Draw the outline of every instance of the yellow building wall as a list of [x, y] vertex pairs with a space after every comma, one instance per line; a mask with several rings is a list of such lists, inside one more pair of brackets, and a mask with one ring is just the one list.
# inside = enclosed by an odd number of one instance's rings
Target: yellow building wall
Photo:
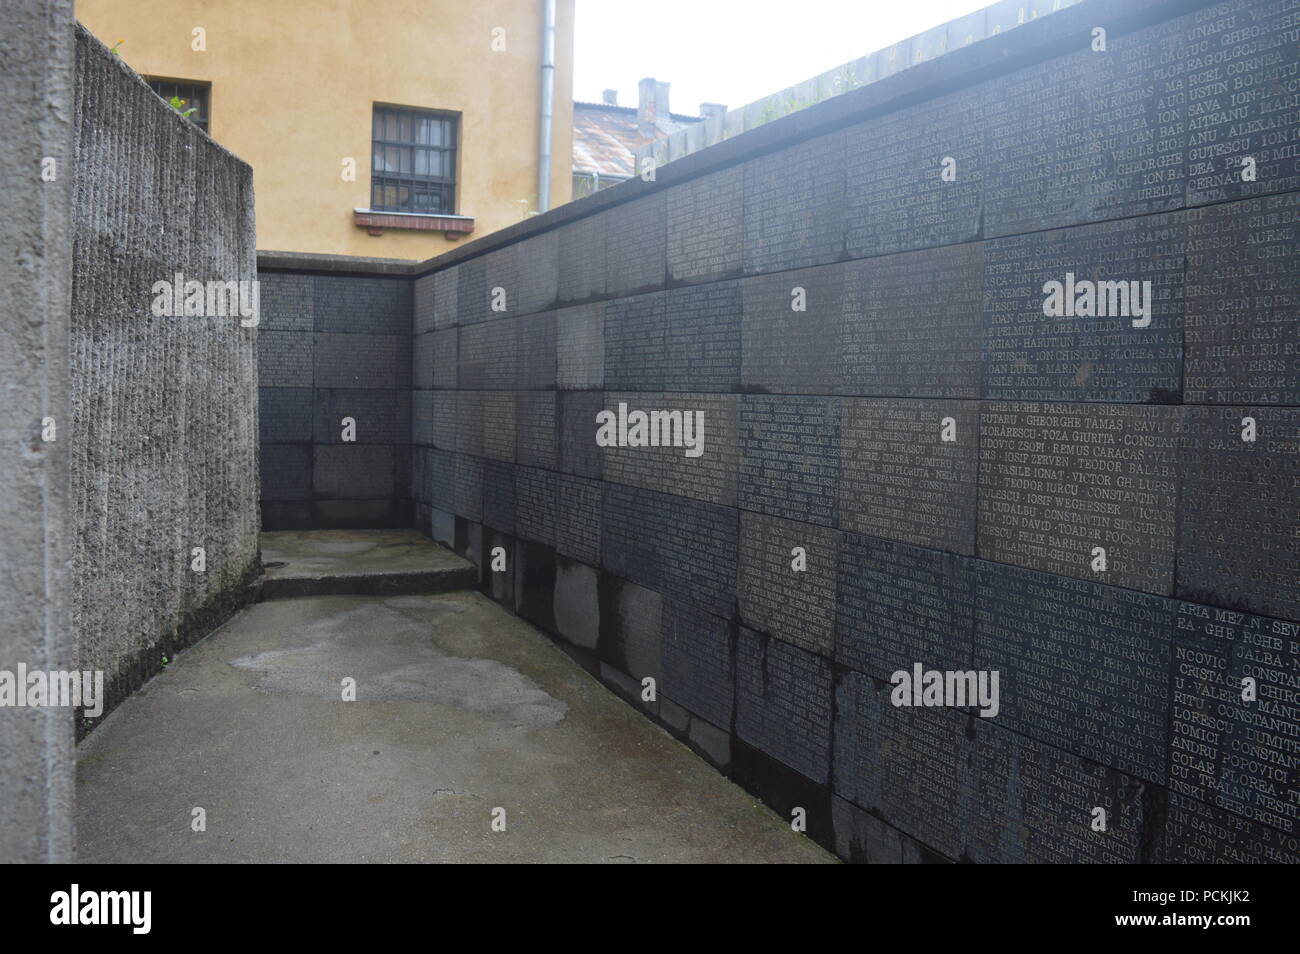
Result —
[[[76, 17], [108, 47], [115, 44], [125, 63], [144, 76], [211, 82], [209, 135], [253, 166], [259, 249], [421, 260], [455, 247], [442, 233], [390, 230], [374, 237], [354, 224], [354, 208], [370, 208], [372, 106], [377, 103], [451, 111], [461, 114], [455, 213], [475, 217], [475, 229], [462, 243], [519, 221], [536, 210], [542, 6], [539, 0], [76, 0]], [[556, 59], [552, 147], [551, 207], [571, 199], [573, 35], [574, 0], [557, 0]], [[343, 158], [356, 159], [356, 182], [342, 180]], [[205, 30], [206, 52], [192, 50], [193, 29]], [[492, 50], [493, 30], [504, 28], [505, 51]]]

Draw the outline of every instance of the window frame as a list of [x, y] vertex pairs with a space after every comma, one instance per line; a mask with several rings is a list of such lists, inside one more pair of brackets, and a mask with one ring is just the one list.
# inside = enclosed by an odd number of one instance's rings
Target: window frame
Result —
[[151, 90], [165, 102], [170, 102], [170, 96], [165, 96], [155, 86], [170, 86], [177, 89], [171, 94], [186, 101], [186, 105], [181, 109], [188, 108], [194, 104], [193, 93], [189, 97], [180, 95], [180, 89], [202, 90], [202, 108], [196, 112], [197, 119], [193, 116], [186, 118], [206, 134], [211, 136], [212, 83], [207, 81], [148, 75], [143, 77]]
[[[458, 167], [461, 138], [459, 112], [376, 102], [371, 105], [371, 151], [370, 210], [376, 212], [423, 215], [456, 215]], [[417, 123], [426, 119], [441, 124], [440, 142], [421, 142]], [[416, 171], [419, 153], [429, 155], [426, 168], [432, 168], [432, 156], [440, 156], [439, 166], [447, 171], [444, 175]], [[384, 202], [382, 191], [391, 187], [400, 194], [405, 189], [406, 202]], [[398, 138], [387, 137], [387, 118], [391, 114], [398, 122]], [[403, 117], [411, 122], [411, 139], [400, 138]], [[387, 168], [389, 150], [396, 149], [398, 170]], [[410, 171], [403, 170], [403, 150], [410, 150]], [[431, 198], [429, 204], [421, 206], [418, 201], [421, 195]], [[378, 168], [380, 150], [384, 151], [384, 168]]]

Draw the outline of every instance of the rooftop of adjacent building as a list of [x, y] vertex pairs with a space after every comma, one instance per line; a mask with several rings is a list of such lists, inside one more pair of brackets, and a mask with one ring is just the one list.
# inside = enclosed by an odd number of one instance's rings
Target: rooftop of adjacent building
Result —
[[726, 107], [720, 104], [702, 103], [698, 117], [672, 112], [669, 107], [669, 83], [646, 77], [638, 83], [638, 106], [620, 106], [617, 102], [617, 91], [610, 89], [604, 90], [604, 101], [600, 103], [576, 101], [574, 105], [573, 168], [576, 175], [594, 175], [612, 180], [629, 178], [635, 172], [635, 149], [666, 137], [679, 130], [726, 113]]

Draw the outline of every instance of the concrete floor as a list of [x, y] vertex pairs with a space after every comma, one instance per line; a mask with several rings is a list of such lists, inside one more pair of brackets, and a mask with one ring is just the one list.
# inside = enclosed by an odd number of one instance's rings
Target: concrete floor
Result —
[[[110, 715], [79, 749], [77, 807], [78, 859], [89, 862], [826, 862], [835, 860], [663, 731], [613, 696], [540, 633], [475, 592], [434, 595], [323, 596], [258, 603], [187, 652]], [[355, 678], [357, 702], [341, 701], [341, 679]], [[206, 832], [191, 831], [193, 808], [206, 810]], [[492, 831], [492, 812], [505, 808], [506, 832]]]
[[267, 532], [260, 535], [264, 574], [264, 597], [270, 599], [311, 595], [425, 593], [473, 588], [478, 578], [475, 566], [413, 529], [335, 530]]

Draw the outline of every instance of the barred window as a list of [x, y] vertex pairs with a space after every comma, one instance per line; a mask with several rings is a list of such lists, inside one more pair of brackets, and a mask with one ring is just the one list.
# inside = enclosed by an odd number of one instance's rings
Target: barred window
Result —
[[210, 84], [192, 81], [179, 81], [148, 78], [146, 81], [156, 94], [168, 102], [174, 97], [181, 101], [180, 112], [192, 111], [188, 117], [192, 122], [206, 133], [208, 129], [209, 119], [209, 102]]
[[375, 105], [373, 115], [372, 211], [455, 214], [455, 170], [457, 139], [457, 118], [452, 115], [425, 110]]

